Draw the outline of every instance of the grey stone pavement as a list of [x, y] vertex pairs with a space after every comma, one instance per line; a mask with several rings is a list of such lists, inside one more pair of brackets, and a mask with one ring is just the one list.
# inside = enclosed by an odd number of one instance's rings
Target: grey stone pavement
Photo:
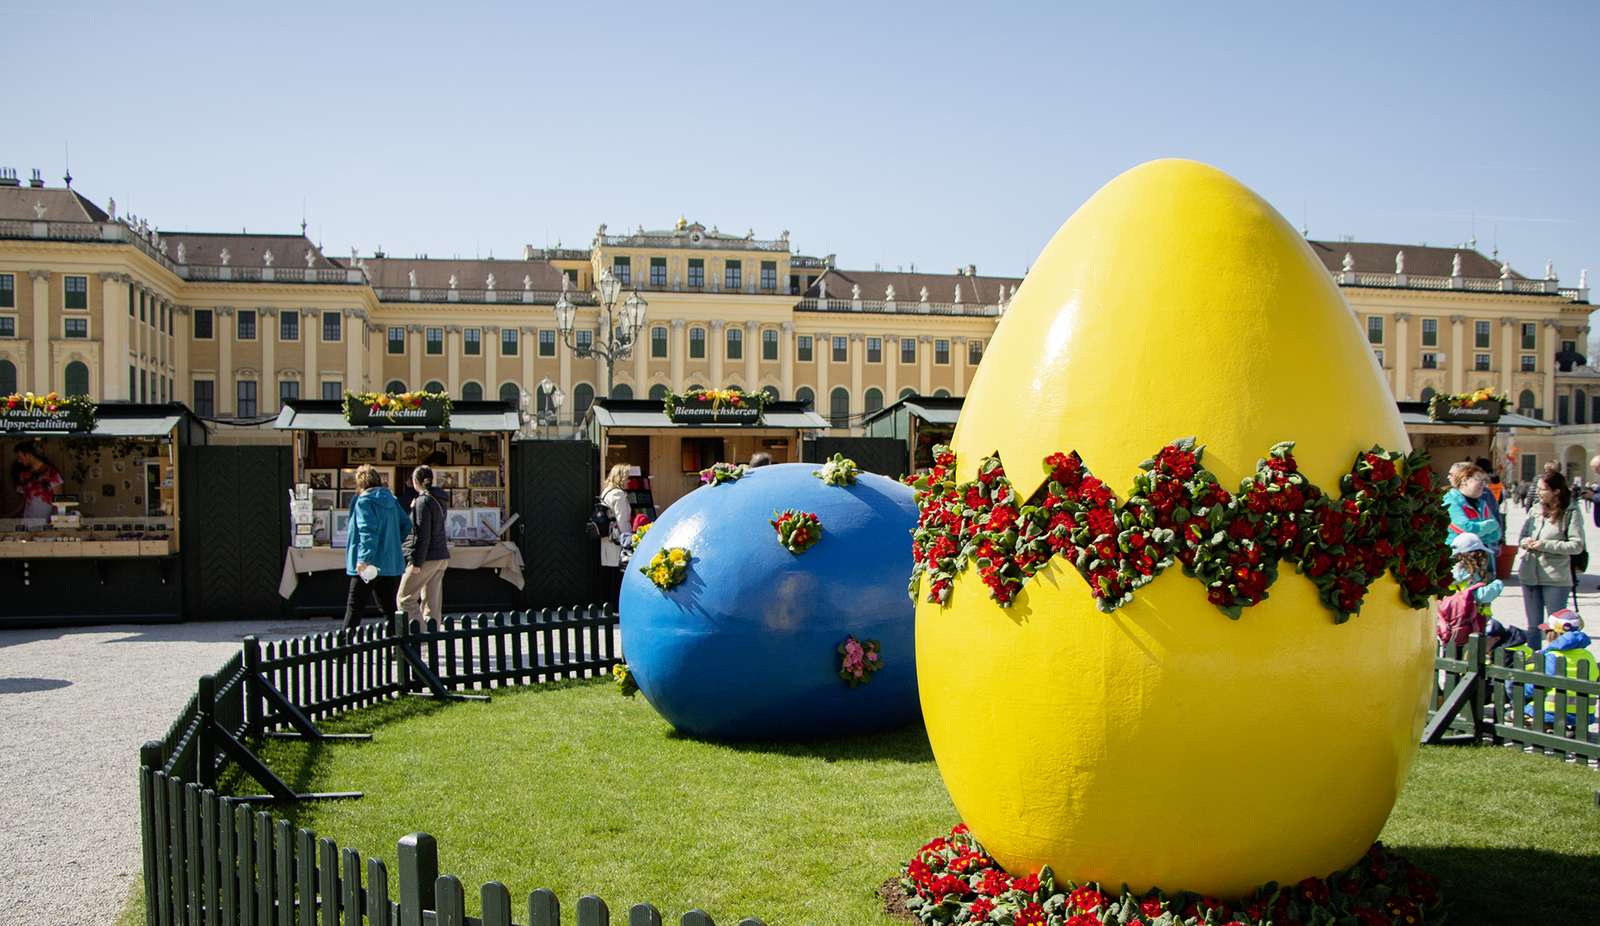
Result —
[[[101, 626], [77, 629], [0, 631], [0, 822], [0, 910], [8, 911], [7, 921], [47, 924], [113, 923], [140, 871], [135, 772], [139, 745], [161, 735], [194, 690], [196, 678], [221, 666], [248, 633], [271, 639], [333, 629], [334, 621], [280, 621]], [[1600, 577], [1586, 575], [1577, 604], [1586, 618], [1600, 627]], [[1495, 605], [1496, 616], [1508, 623], [1523, 626], [1522, 592], [1513, 582]], [[1584, 511], [1587, 537], [1600, 571], [1600, 533]], [[1524, 517], [1519, 505], [1508, 510], [1508, 534], [1515, 537]]]

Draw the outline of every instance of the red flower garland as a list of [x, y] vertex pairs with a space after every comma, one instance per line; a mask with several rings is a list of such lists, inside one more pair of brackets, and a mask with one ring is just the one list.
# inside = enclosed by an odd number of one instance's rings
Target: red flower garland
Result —
[[1358, 612], [1372, 583], [1386, 571], [1394, 574], [1406, 604], [1417, 608], [1448, 589], [1447, 517], [1425, 453], [1400, 454], [1376, 448], [1361, 454], [1341, 481], [1342, 498], [1330, 499], [1299, 472], [1291, 441], [1277, 444], [1232, 494], [1200, 465], [1204, 450], [1186, 438], [1169, 444], [1143, 464], [1127, 500], [1120, 502], [1105, 483], [1089, 473], [1076, 453], [1054, 453], [1043, 461], [1048, 477], [1032, 500], [1020, 504], [997, 456], [983, 459], [974, 482], [956, 483], [954, 453], [937, 447], [931, 470], [907, 480], [918, 490], [919, 521], [914, 533], [911, 595], [926, 575], [928, 600], [945, 604], [956, 576], [970, 563], [997, 602], [1006, 607], [1029, 578], [1058, 554], [1074, 564], [1103, 611], [1113, 611], [1174, 562], [1206, 584], [1208, 600], [1231, 618], [1265, 599], [1284, 559], [1317, 584], [1319, 597], [1341, 623]]
[[805, 553], [821, 539], [823, 528], [817, 514], [790, 509], [779, 512], [775, 512], [775, 516], [769, 523], [774, 527], [780, 544], [794, 554]]
[[1441, 922], [1445, 913], [1437, 879], [1376, 843], [1353, 868], [1321, 878], [1311, 877], [1292, 885], [1266, 884], [1234, 903], [1190, 892], [1166, 894], [1156, 889], [1140, 896], [1123, 891], [1120, 896], [1104, 893], [1098, 885], [1059, 881], [1049, 867], [1015, 879], [990, 858], [964, 824], [957, 824], [948, 837], [938, 837], [924, 845], [903, 867], [900, 882], [911, 915], [923, 924], [1064, 924], [1068, 926], [1103, 926], [1110, 922], [1144, 926], [1159, 921], [1184, 926], [1219, 924], [1226, 926], [1295, 926], [1310, 922], [1374, 924]]

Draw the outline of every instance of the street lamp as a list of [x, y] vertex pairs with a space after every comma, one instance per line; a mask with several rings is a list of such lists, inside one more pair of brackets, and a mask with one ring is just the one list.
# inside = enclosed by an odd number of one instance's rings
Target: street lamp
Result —
[[614, 367], [616, 362], [631, 357], [639, 332], [645, 323], [647, 302], [635, 290], [619, 309], [617, 303], [623, 284], [607, 268], [595, 283], [602, 316], [601, 336], [587, 348], [580, 348], [575, 342], [574, 328], [576, 309], [563, 292], [558, 298], [554, 308], [555, 319], [564, 344], [582, 358], [595, 354], [604, 361], [606, 369], [605, 397], [611, 397], [614, 385]]
[[546, 437], [549, 437], [549, 427], [558, 422], [560, 408], [564, 403], [565, 396], [561, 388], [547, 377], [540, 381], [537, 388], [545, 400], [545, 410], [539, 413], [539, 421], [546, 426]]

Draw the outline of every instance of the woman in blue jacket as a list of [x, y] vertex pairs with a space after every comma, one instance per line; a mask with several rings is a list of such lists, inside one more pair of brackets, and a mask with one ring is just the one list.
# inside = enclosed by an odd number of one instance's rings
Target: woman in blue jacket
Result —
[[370, 464], [357, 468], [355, 479], [360, 493], [352, 503], [347, 546], [347, 574], [350, 580], [343, 630], [354, 630], [358, 625], [369, 601], [377, 607], [380, 617], [386, 618], [397, 611], [398, 582], [406, 566], [401, 543], [412, 529], [410, 517], [383, 482], [382, 476]]

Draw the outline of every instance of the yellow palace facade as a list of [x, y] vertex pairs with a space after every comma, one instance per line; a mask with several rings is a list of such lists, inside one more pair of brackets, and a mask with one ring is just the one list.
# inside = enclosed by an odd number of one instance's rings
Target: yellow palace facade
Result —
[[[505, 398], [527, 403], [528, 418], [569, 432], [598, 394], [642, 398], [699, 386], [736, 386], [809, 402], [842, 433], [858, 429], [863, 417], [907, 394], [963, 395], [1021, 278], [980, 275], [973, 265], [948, 273], [844, 269], [832, 258], [798, 254], [785, 233], [767, 239], [681, 220], [666, 229], [617, 232], [600, 225], [587, 249], [526, 249], [522, 260], [452, 260], [328, 254], [304, 235], [162, 231], [66, 187], [22, 182], [0, 170], [0, 391], [79, 391], [102, 401], [181, 401], [218, 424], [213, 441], [272, 442], [283, 439], [268, 423], [287, 398], [341, 397], [345, 390], [438, 390], [460, 398]], [[1600, 450], [1600, 372], [1585, 363], [1589, 310], [1586, 281], [1564, 288], [1551, 272], [1530, 279], [1472, 249], [1311, 241], [1351, 305], [1398, 399], [1490, 386], [1510, 394], [1513, 406], [1562, 425], [1550, 433], [1517, 436], [1520, 469], [1550, 461], [1577, 462]], [[603, 340], [597, 282], [606, 272], [647, 304], [633, 352], [611, 365], [587, 348]], [[574, 308], [570, 337], [557, 325], [558, 302]], [[538, 385], [547, 379], [565, 399], [558, 408]]]

